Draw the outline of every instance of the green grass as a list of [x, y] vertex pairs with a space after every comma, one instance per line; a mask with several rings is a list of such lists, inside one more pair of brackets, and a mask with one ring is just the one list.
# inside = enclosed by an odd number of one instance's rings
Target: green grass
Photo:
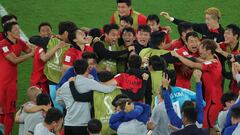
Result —
[[[47, 21], [51, 23], [53, 27], [55, 33], [57, 33], [57, 28], [58, 22], [66, 20], [71, 20], [77, 23], [80, 27], [84, 26], [89, 27], [101, 27], [105, 24], [108, 23], [113, 12], [116, 8], [115, 0], [48, 0], [0, 0], [0, 2], [6, 9], [10, 13], [17, 15], [19, 22], [21, 27], [28, 37], [38, 34], [37, 27], [40, 22]], [[239, 10], [240, 1], [238, 0], [171, 0], [133, 0], [133, 8], [138, 11], [147, 15], [153, 13], [158, 14], [162, 11], [166, 11], [170, 13], [170, 15], [183, 19], [196, 22], [204, 22], [204, 10], [209, 7], [213, 6], [219, 8], [223, 15], [221, 23], [224, 26], [231, 23], [235, 23], [239, 25], [240, 21], [238, 8]], [[26, 90], [29, 86], [29, 79], [32, 67], [31, 60], [29, 60], [19, 65], [18, 96], [18, 106], [26, 101]], [[176, 26], [166, 21], [161, 17], [161, 24], [168, 25], [172, 27], [172, 34], [171, 32], [172, 39], [179, 37], [176, 30]], [[18, 129], [15, 124], [13, 135], [18, 135]]]

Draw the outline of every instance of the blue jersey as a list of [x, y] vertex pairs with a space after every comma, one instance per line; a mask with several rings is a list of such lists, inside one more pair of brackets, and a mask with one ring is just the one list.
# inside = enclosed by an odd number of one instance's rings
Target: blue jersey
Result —
[[[61, 87], [63, 84], [69, 80], [69, 78], [77, 76], [76, 75], [74, 71], [74, 68], [72, 67], [70, 67], [65, 73], [59, 82], [57, 86], [57, 89]], [[94, 67], [90, 73], [94, 78], [94, 80], [99, 81], [97, 74], [97, 72], [95, 68]]]

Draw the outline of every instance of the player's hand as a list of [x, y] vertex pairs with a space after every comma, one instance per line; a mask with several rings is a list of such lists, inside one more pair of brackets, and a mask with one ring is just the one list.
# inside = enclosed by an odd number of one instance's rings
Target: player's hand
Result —
[[128, 49], [129, 53], [130, 52], [135, 50], [135, 47], [133, 46], [129, 46]]
[[164, 88], [168, 88], [169, 85], [171, 81], [171, 79], [169, 79], [167, 73], [163, 73], [162, 84], [163, 89]]
[[62, 48], [66, 46], [66, 43], [63, 41], [59, 41], [61, 42], [57, 45], [58, 49]]
[[170, 21], [171, 16], [170, 16], [168, 12], [162, 12], [161, 11], [160, 16], [166, 17], [165, 18]]
[[162, 28], [165, 28], [167, 33], [171, 33], [172, 31], [171, 27], [169, 26], [165, 26]]
[[175, 51], [171, 51], [171, 55], [178, 58], [179, 56], [179, 54]]
[[50, 109], [52, 108], [49, 106], [43, 105], [42, 108], [42, 110], [46, 112]]
[[32, 46], [30, 48], [31, 50], [29, 54], [30, 56], [34, 56], [36, 51], [36, 47]]
[[142, 74], [143, 80], [148, 80], [149, 76], [147, 73], [144, 73]]
[[196, 68], [193, 72], [193, 74], [195, 78], [196, 82], [201, 82], [202, 71], [201, 71], [197, 69]]
[[76, 81], [76, 77], [71, 77], [71, 79], [70, 77], [68, 81], [70, 82], [73, 81]]

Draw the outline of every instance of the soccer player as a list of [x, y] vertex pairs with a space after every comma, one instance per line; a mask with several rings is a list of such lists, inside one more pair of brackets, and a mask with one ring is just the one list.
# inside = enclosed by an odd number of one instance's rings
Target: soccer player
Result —
[[60, 80], [62, 76], [62, 72], [63, 60], [65, 52], [69, 49], [70, 46], [68, 36], [69, 34], [72, 30], [77, 28], [76, 24], [72, 22], [68, 21], [63, 21], [65, 22], [60, 22], [58, 27], [59, 29], [59, 34], [60, 34], [59, 38], [52, 37], [49, 41], [47, 45], [47, 49], [46, 53], [54, 49], [59, 43], [64, 44], [60, 42], [65, 42], [65, 46], [58, 49], [50, 59], [45, 63], [44, 68], [44, 73], [46, 76], [48, 80], [49, 84], [49, 89], [51, 98], [53, 102], [54, 107], [58, 108], [58, 109], [62, 110], [62, 107], [55, 102], [56, 94], [56, 86], [57, 84]]
[[232, 135], [232, 134], [237, 127], [240, 122], [240, 106], [238, 106], [231, 109], [231, 124], [233, 125], [229, 125], [228, 128], [227, 126], [223, 132], [223, 135]]
[[69, 42], [71, 43], [71, 47], [67, 50], [64, 56], [63, 68], [63, 72], [64, 74], [66, 70], [72, 66], [75, 60], [80, 59], [82, 58], [82, 54], [85, 52], [93, 52], [93, 48], [90, 46], [85, 45], [89, 42], [85, 34], [81, 29], [77, 28], [70, 32], [68, 36]]
[[[15, 15], [11, 14], [7, 15], [6, 15], [1, 18], [1, 24], [3, 29], [5, 27], [3, 26], [7, 23], [12, 22], [17, 22], [17, 17]], [[1, 31], [0, 36], [0, 41], [4, 39], [6, 36], [3, 31], [2, 33]]]
[[119, 25], [120, 28], [119, 30], [121, 33], [124, 28], [132, 27], [133, 23], [133, 18], [130, 16], [124, 16], [120, 18], [120, 27]]
[[[5, 135], [9, 135], [12, 129], [12, 128], [14, 121], [14, 112], [16, 111], [17, 89], [17, 85], [18, 75], [17, 66], [18, 64], [23, 62], [33, 56], [35, 52], [35, 48], [30, 48], [27, 44], [26, 46], [25, 42], [20, 39], [20, 29], [18, 23], [14, 22], [11, 22], [4, 25], [4, 31], [6, 34], [6, 38], [1, 41], [0, 42], [0, 63], [1, 67], [0, 74], [0, 79], [1, 83], [0, 88], [0, 111], [1, 113], [1, 108], [3, 113], [0, 118], [0, 123], [3, 123], [5, 127]], [[21, 56], [21, 52], [24, 52], [28, 54]]]
[[229, 87], [230, 90], [236, 94], [238, 94], [239, 89], [240, 90], [237, 86], [237, 82], [233, 80], [231, 71], [230, 71], [232, 67], [231, 66], [232, 62], [230, 62], [230, 61], [233, 56], [233, 55], [237, 55], [240, 54], [239, 39], [240, 33], [240, 29], [237, 25], [233, 24], [229, 24], [226, 28], [224, 34], [225, 41], [219, 45], [220, 47], [220, 49], [215, 50], [223, 56], [218, 56], [222, 59], [220, 59], [223, 66], [223, 74], [224, 78], [231, 80]]
[[[203, 39], [211, 39], [219, 43], [224, 41], [224, 36], [223, 38], [224, 33], [224, 30], [220, 24], [221, 14], [220, 10], [219, 9], [214, 7], [211, 7], [205, 10], [205, 23], [192, 23], [193, 27], [193, 30], [201, 34]], [[182, 22], [186, 22], [185, 21], [171, 17], [167, 12], [161, 12], [160, 15], [164, 16], [166, 19], [177, 25], [178, 25]]]
[[47, 22], [43, 22], [39, 25], [38, 29], [40, 37], [51, 37], [52, 35], [52, 26]]
[[117, 11], [114, 12], [111, 18], [110, 23], [112, 24], [114, 23], [119, 25], [120, 23], [120, 17], [125, 16], [131, 16], [133, 19], [133, 28], [136, 29], [137, 29], [138, 25], [141, 25], [146, 24], [146, 20], [147, 18], [143, 14], [139, 13], [132, 9], [131, 4], [131, 0], [116, 0], [117, 4]]
[[88, 123], [87, 132], [88, 130], [89, 135], [101, 135], [102, 125], [101, 121], [97, 119], [91, 119]]
[[203, 63], [201, 63], [193, 62], [180, 55], [176, 52], [175, 51], [171, 52], [173, 56], [177, 57], [182, 63], [192, 68], [200, 69], [203, 73], [202, 77], [203, 85], [205, 89], [204, 94], [204, 98], [206, 102], [206, 106], [204, 109], [204, 118], [203, 127], [206, 128], [213, 128], [219, 112], [221, 111], [222, 107], [221, 101], [222, 91], [222, 73], [221, 75], [222, 69], [221, 64], [219, 60], [215, 55], [215, 50], [217, 49], [217, 45], [215, 41], [208, 39], [206, 39], [201, 42], [201, 44], [199, 48], [199, 53], [202, 60], [203, 58]]
[[123, 41], [124, 42], [120, 45], [124, 45], [125, 48], [131, 46], [135, 45], [134, 44], [134, 42], [136, 38], [136, 34], [133, 28], [129, 27], [128, 28], [124, 28], [122, 31], [121, 35], [121, 39], [119, 39]]
[[150, 14], [149, 16], [148, 14], [147, 21], [147, 25], [149, 25], [151, 29], [151, 32], [158, 31], [160, 31], [165, 32], [166, 36], [165, 35], [166, 40], [166, 44], [170, 43], [171, 41], [169, 30], [170, 29], [166, 29], [166, 28], [161, 26], [160, 24], [160, 20], [159, 17], [155, 14]]
[[139, 54], [140, 53], [142, 49], [147, 48], [149, 47], [150, 37], [151, 32], [151, 28], [147, 25], [139, 25], [137, 31], [136, 36], [137, 40], [134, 43], [135, 50], [136, 54]]
[[[178, 54], [183, 56], [186, 57], [191, 58], [195, 58], [199, 56], [198, 51], [200, 43], [200, 40], [197, 33], [195, 32], [190, 32], [186, 34], [186, 45], [181, 48], [178, 50], [177, 51]], [[176, 71], [176, 86], [188, 89], [191, 89], [191, 84], [190, 82], [192, 74], [192, 70], [188, 67], [185, 65], [181, 63], [174, 63], [174, 67]]]

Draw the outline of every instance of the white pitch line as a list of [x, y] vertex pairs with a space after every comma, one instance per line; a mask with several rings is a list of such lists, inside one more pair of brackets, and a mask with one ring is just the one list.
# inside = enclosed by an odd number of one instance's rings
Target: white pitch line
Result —
[[[0, 15], [1, 17], [8, 14], [8, 13], [2, 5], [1, 3], [0, 6]], [[28, 42], [29, 39], [28, 38], [24, 32], [23, 33], [22, 29], [20, 29], [20, 33], [21, 39], [22, 39], [27, 42]]]

